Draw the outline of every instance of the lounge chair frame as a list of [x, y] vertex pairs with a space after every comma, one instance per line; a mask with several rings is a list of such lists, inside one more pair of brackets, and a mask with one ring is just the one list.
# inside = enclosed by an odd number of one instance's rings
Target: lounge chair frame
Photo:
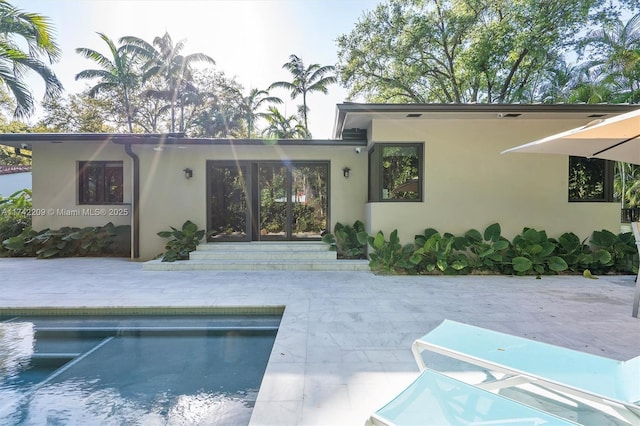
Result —
[[581, 399], [610, 407], [623, 419], [634, 426], [640, 423], [640, 356], [624, 362], [585, 353], [448, 320], [444, 320], [439, 326], [421, 338], [416, 340], [412, 346], [412, 352], [421, 371], [427, 368], [421, 352], [428, 351], [440, 354], [494, 372], [504, 373], [504, 377], [485, 383], [475, 384], [477, 387], [492, 391], [524, 384], [532, 384], [544, 389], [554, 391], [568, 398]]
[[371, 416], [365, 424], [369, 426], [386, 426], [425, 425], [434, 424], [473, 425], [477, 426], [484, 425], [538, 426], [543, 425], [564, 426], [579, 425], [574, 422], [523, 404], [514, 400], [463, 382], [430, 369], [426, 368], [405, 390]]

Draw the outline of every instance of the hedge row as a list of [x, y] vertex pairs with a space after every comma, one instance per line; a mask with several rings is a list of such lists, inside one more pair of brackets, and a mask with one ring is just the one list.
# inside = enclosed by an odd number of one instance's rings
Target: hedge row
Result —
[[549, 238], [546, 232], [527, 227], [510, 241], [502, 236], [500, 224], [495, 223], [487, 227], [483, 233], [472, 229], [459, 236], [448, 233], [443, 234], [432, 228], [428, 228], [421, 235], [416, 235], [412, 244], [401, 244], [395, 229], [387, 240], [381, 231], [374, 236], [366, 234], [363, 223], [358, 221], [352, 226], [337, 224], [333, 234], [324, 235], [323, 241], [328, 243], [344, 258], [366, 258], [366, 248], [370, 248], [368, 257], [372, 271], [385, 273], [458, 275], [463, 274], [478, 274], [541, 275], [563, 273], [604, 274], [609, 273], [630, 274], [638, 272], [638, 254], [633, 235], [629, 233], [615, 234], [606, 230], [593, 232], [591, 238], [582, 240], [572, 232], [565, 233], [557, 238]]

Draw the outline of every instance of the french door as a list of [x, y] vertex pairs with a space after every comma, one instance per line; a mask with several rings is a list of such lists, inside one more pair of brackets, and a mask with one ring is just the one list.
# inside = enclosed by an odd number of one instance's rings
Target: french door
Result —
[[207, 194], [208, 240], [213, 241], [235, 241], [319, 239], [328, 225], [329, 175], [329, 162], [293, 162], [285, 164], [278, 162], [255, 162], [245, 161], [239, 162], [207, 161]]

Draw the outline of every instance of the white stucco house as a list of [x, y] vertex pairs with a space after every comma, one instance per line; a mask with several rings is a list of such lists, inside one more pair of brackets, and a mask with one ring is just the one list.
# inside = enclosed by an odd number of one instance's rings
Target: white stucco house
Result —
[[612, 199], [612, 169], [603, 159], [602, 178], [597, 191], [585, 199], [570, 191], [570, 160], [567, 156], [500, 154], [503, 150], [558, 132], [585, 125], [597, 118], [611, 117], [636, 109], [631, 105], [369, 104], [338, 104], [332, 140], [193, 139], [174, 134], [0, 134], [0, 144], [33, 150], [32, 184], [34, 213], [33, 224], [35, 229], [68, 226], [99, 226], [108, 223], [131, 225], [131, 257], [148, 260], [163, 250], [164, 242], [156, 233], [191, 220], [207, 231], [209, 241], [270, 241], [319, 239], [324, 229], [332, 230], [336, 223], [351, 224], [358, 219], [364, 222], [369, 233], [398, 231], [403, 243], [413, 242], [413, 236], [430, 227], [443, 232], [462, 233], [472, 228], [481, 230], [498, 221], [506, 238], [514, 237], [526, 226], [546, 230], [551, 237], [569, 231], [585, 238], [595, 230], [620, 228], [620, 208]]

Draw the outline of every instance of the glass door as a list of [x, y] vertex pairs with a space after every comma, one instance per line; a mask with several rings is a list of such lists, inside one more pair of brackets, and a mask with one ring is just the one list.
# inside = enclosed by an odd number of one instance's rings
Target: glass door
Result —
[[259, 194], [259, 230], [260, 240], [275, 239], [286, 239], [289, 233], [290, 199], [291, 195], [289, 181], [288, 170], [284, 165], [280, 164], [261, 163], [257, 165], [258, 173], [258, 179], [257, 186]]
[[208, 241], [292, 240], [297, 239], [319, 239], [328, 225], [328, 194], [329, 162], [295, 162], [291, 164], [285, 164], [278, 162], [244, 162], [210, 161], [207, 164], [207, 222]]
[[232, 241], [248, 241], [252, 238], [250, 234], [251, 212], [249, 200], [248, 173], [249, 168], [247, 164], [232, 162], [228, 163], [222, 162], [208, 162], [207, 172], [208, 212], [208, 232], [207, 241], [227, 240]]
[[292, 239], [303, 238], [320, 238], [322, 233], [327, 227], [328, 205], [328, 163], [297, 163], [291, 166], [291, 184], [292, 188], [291, 209]]

